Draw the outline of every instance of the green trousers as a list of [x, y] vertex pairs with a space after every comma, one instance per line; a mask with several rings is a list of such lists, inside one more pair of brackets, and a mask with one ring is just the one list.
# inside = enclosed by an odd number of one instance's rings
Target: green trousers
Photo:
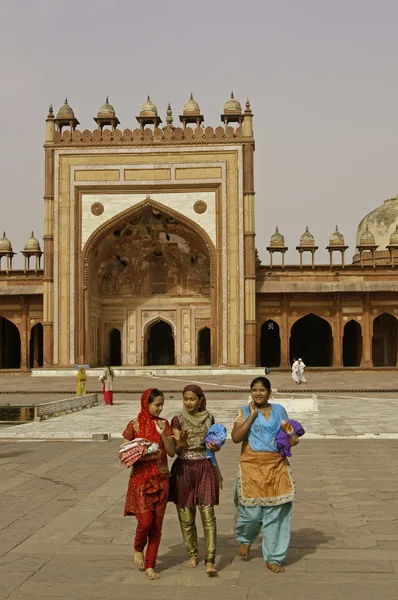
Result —
[[[189, 557], [195, 557], [198, 553], [198, 541], [196, 523], [196, 507], [192, 508], [187, 507], [183, 508], [177, 507], [177, 512], [181, 528], [184, 543], [187, 549]], [[214, 510], [214, 506], [199, 506], [199, 510], [203, 526], [205, 543], [205, 563], [214, 563], [216, 556], [216, 548], [217, 530], [216, 519]]]

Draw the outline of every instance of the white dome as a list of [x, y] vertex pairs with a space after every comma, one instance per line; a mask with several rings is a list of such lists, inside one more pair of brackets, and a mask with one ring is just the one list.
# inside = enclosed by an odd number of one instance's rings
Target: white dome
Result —
[[360, 245], [360, 241], [368, 228], [374, 236], [375, 242], [378, 247], [378, 251], [385, 250], [390, 243], [390, 237], [395, 232], [398, 221], [398, 196], [385, 200], [382, 205], [378, 207], [363, 218], [359, 224], [357, 229], [356, 242], [356, 246]]

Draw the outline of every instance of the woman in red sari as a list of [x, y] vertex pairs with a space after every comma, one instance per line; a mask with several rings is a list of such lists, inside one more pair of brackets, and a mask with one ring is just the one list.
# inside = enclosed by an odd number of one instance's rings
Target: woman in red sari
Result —
[[[132, 469], [127, 492], [124, 515], [135, 515], [138, 520], [134, 545], [134, 562], [139, 569], [144, 570], [149, 579], [153, 580], [161, 577], [155, 572], [156, 560], [162, 532], [162, 523], [168, 499], [169, 489], [169, 473], [167, 463], [167, 455], [171, 457], [175, 456], [175, 445], [171, 428], [168, 422], [160, 417], [164, 403], [163, 393], [157, 389], [147, 389], [141, 397], [141, 410], [137, 418], [129, 422], [123, 434], [124, 441], [131, 441], [136, 438], [143, 438], [159, 444], [159, 451], [154, 454], [150, 454], [134, 464]], [[144, 557], [145, 545], [146, 552]]]

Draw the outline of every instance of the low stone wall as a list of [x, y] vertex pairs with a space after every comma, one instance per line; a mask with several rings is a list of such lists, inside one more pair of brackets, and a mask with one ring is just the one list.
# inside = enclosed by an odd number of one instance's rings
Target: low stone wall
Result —
[[46, 420], [52, 417], [62, 416], [68, 414], [98, 405], [98, 398], [96, 393], [81, 396], [52, 401], [47, 403], [37, 404], [35, 407], [34, 421], [41, 421]]

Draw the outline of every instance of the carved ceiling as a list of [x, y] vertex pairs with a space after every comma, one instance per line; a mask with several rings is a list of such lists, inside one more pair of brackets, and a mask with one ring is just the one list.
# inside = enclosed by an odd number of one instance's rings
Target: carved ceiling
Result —
[[159, 293], [189, 296], [210, 296], [210, 259], [205, 245], [199, 235], [182, 222], [152, 207], [146, 207], [142, 212], [116, 228], [101, 242], [95, 253], [91, 270], [91, 290], [105, 296], [124, 295], [147, 296]]

